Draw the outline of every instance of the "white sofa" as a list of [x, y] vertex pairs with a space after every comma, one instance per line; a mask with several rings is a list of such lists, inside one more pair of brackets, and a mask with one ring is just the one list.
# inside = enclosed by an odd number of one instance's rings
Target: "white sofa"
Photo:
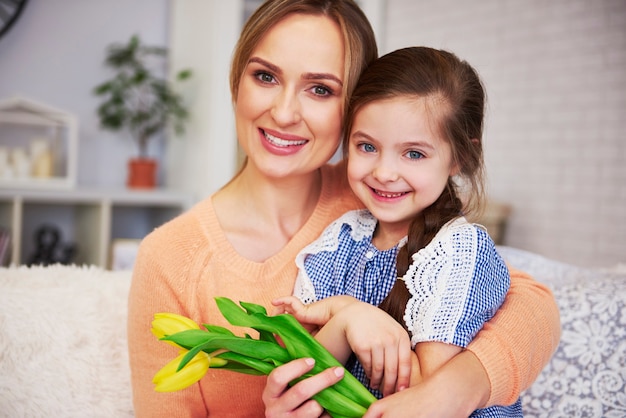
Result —
[[[92, 267], [56, 266], [45, 267], [17, 267], [0, 269], [0, 417], [133, 417], [126, 345], [126, 304], [131, 275], [130, 271], [112, 272]], [[610, 271], [581, 269], [508, 247], [500, 247], [502, 254], [511, 264], [531, 273], [539, 280], [551, 284], [561, 309], [563, 334], [559, 349], [536, 382], [522, 397], [526, 417], [626, 417], [626, 268], [618, 267]]]
[[95, 417], [120, 418], [133, 416], [126, 339], [127, 298], [131, 275], [131, 271], [113, 272], [93, 267], [83, 267], [54, 265], [47, 267], [21, 267], [0, 269], [0, 417], [14, 418], [23, 417]]

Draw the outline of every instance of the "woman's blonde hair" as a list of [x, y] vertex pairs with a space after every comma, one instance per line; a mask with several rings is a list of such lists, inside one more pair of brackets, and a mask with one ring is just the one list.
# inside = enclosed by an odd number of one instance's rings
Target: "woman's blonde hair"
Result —
[[252, 53], [263, 37], [272, 27], [287, 16], [295, 13], [327, 16], [338, 24], [344, 38], [345, 60], [343, 91], [344, 97], [344, 111], [347, 107], [347, 102], [357, 82], [360, 75], [370, 62], [377, 58], [378, 52], [374, 32], [366, 16], [353, 0], [267, 0], [249, 18], [243, 28], [238, 42], [234, 51], [230, 74], [231, 100], [236, 101], [240, 81]]

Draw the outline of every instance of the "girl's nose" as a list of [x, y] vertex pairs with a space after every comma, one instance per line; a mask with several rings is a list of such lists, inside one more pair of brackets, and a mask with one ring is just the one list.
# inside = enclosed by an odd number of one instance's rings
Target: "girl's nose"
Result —
[[301, 111], [301, 104], [296, 94], [288, 89], [284, 89], [276, 96], [270, 114], [279, 126], [286, 126], [298, 123], [302, 120]]
[[374, 168], [372, 174], [375, 179], [381, 183], [396, 182], [399, 178], [398, 170], [395, 163], [391, 161], [385, 161], [384, 159], [380, 159]]

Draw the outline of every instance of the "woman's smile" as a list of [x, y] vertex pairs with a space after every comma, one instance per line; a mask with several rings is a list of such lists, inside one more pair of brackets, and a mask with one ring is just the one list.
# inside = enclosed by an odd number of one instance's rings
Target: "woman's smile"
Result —
[[259, 129], [262, 139], [262, 144], [267, 151], [275, 155], [285, 155], [294, 154], [300, 151], [309, 141], [305, 139], [292, 135], [270, 133], [262, 129]]

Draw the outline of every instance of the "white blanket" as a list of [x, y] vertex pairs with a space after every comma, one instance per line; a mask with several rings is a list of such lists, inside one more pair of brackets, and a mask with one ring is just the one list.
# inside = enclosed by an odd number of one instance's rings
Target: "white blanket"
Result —
[[131, 275], [130, 271], [112, 272], [93, 267], [62, 266], [57, 265], [46, 267], [32, 267], [0, 268], [0, 417], [133, 417], [128, 361], [126, 332], [127, 298]]

